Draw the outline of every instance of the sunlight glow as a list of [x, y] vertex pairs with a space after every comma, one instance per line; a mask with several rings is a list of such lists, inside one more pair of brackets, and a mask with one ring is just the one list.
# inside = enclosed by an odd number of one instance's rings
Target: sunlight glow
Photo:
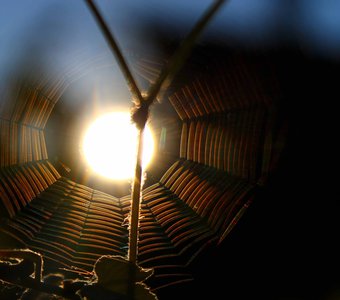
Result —
[[[82, 144], [82, 150], [87, 162], [93, 171], [107, 178], [118, 180], [132, 179], [134, 172], [136, 160], [138, 130], [131, 122], [130, 114], [127, 112], [112, 112], [104, 115], [98, 118], [90, 125], [85, 134]], [[148, 126], [145, 127], [144, 134], [143, 163], [143, 169], [145, 169], [152, 159], [154, 148], [154, 142], [152, 134]]]

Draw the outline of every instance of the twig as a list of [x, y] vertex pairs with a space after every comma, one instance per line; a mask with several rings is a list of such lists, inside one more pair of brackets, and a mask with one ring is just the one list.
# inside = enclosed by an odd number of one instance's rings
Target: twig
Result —
[[167, 65], [163, 69], [158, 79], [154, 85], [150, 89], [147, 96], [146, 100], [148, 107], [152, 104], [162, 89], [167, 89], [176, 74], [184, 64], [186, 60], [189, 56], [192, 49], [197, 39], [204, 29], [208, 23], [212, 18], [215, 14], [226, 1], [227, 0], [217, 0], [205, 13], [202, 17], [194, 27], [189, 34], [185, 39], [169, 61]]
[[112, 51], [115, 56], [118, 63], [125, 78], [129, 88], [136, 101], [140, 103], [144, 100], [134, 78], [133, 77], [131, 72], [127, 64], [117, 43], [112, 33], [107, 25], [104, 20], [96, 6], [92, 0], [85, 0], [96, 19], [96, 20], [100, 27]]

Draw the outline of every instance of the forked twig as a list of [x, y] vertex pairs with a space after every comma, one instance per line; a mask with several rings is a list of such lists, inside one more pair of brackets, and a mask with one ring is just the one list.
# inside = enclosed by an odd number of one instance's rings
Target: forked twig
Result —
[[[147, 120], [149, 108], [154, 102], [161, 90], [167, 88], [188, 57], [197, 39], [208, 23], [226, 1], [227, 0], [216, 0], [196, 24], [169, 61], [169, 62], [163, 69], [158, 79], [155, 84], [151, 86], [145, 98], [144, 99], [131, 73], [119, 47], [108, 27], [92, 0], [85, 0], [88, 4], [103, 32], [117, 60], [133, 96], [138, 100], [137, 109], [134, 113], [133, 119], [137, 124], [139, 130], [138, 141], [137, 161], [135, 171], [135, 176], [133, 185], [130, 222], [130, 228], [129, 251], [128, 258], [130, 262], [136, 263], [137, 259], [137, 247], [139, 219], [139, 212], [142, 172], [141, 161], [142, 154], [143, 132]], [[136, 117], [141, 114], [141, 117]]]

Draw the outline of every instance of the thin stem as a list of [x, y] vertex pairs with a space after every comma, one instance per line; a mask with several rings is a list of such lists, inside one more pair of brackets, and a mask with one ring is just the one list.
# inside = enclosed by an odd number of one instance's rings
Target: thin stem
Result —
[[162, 89], [165, 89], [169, 86], [175, 75], [180, 69], [183, 65], [188, 57], [196, 41], [208, 23], [226, 1], [227, 0], [217, 0], [211, 6], [205, 13], [191, 31], [185, 39], [172, 57], [167, 65], [162, 71], [157, 81], [150, 89], [147, 97], [145, 101], [148, 103], [145, 103], [149, 106], [154, 102], [157, 96]]
[[133, 77], [131, 72], [127, 64], [117, 43], [112, 33], [108, 27], [96, 6], [92, 0], [85, 0], [96, 19], [96, 20], [100, 27], [112, 51], [115, 56], [118, 63], [125, 78], [128, 86], [130, 90], [136, 101], [142, 102], [143, 98], [134, 78]]
[[130, 221], [129, 244], [128, 260], [133, 263], [136, 263], [137, 259], [138, 245], [138, 237], [139, 219], [140, 197], [142, 182], [141, 184], [142, 178], [142, 164], [143, 142], [143, 138], [144, 128], [139, 129], [138, 136], [138, 142], [137, 159], [135, 169], [135, 175], [133, 183], [132, 196], [131, 206]]

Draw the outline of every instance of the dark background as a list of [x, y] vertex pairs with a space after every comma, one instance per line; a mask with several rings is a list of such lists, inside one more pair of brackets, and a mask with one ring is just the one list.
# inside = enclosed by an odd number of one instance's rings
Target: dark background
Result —
[[196, 277], [195, 296], [198, 300], [207, 298], [216, 299], [324, 299], [335, 300], [340, 298], [339, 249], [338, 243], [339, 231], [339, 215], [337, 189], [336, 144], [337, 134], [337, 103], [339, 99], [339, 63], [306, 55], [299, 47], [280, 49], [276, 54], [279, 58], [279, 75], [281, 84], [284, 88], [283, 99], [284, 110], [290, 121], [287, 147], [283, 154], [278, 168], [266, 187], [261, 190], [253, 203], [220, 247], [205, 254], [204, 258], [198, 261], [194, 267]]

